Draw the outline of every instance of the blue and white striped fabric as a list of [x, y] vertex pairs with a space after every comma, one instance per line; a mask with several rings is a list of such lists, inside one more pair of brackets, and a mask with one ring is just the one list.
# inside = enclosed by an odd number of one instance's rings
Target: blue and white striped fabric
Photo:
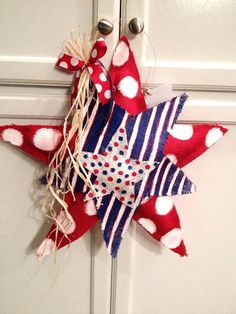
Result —
[[[179, 114], [187, 98], [184, 93], [182, 96], [174, 98], [170, 101], [158, 105], [150, 109], [135, 116], [130, 116], [125, 110], [114, 104], [109, 104], [105, 106], [94, 107], [90, 113], [93, 118], [90, 122], [90, 127], [84, 143], [83, 151], [92, 152], [98, 154], [102, 154], [108, 146], [113, 136], [121, 126], [125, 128], [127, 135], [130, 158], [135, 160], [158, 161], [158, 166], [135, 185], [135, 203], [132, 208], [119, 201], [112, 193], [108, 195], [94, 199], [98, 210], [98, 214], [101, 220], [104, 239], [107, 247], [111, 255], [115, 258], [122, 238], [129, 225], [136, 208], [138, 207], [143, 198], [154, 196], [160, 196], [182, 194], [190, 193], [194, 191], [194, 186], [184, 173], [163, 154], [164, 145], [168, 136], [168, 132], [176, 121]], [[74, 182], [76, 191], [82, 191], [86, 193], [89, 189], [78, 179]], [[87, 173], [92, 183], [96, 180], [96, 176], [91, 173]], [[105, 117], [109, 117], [106, 122], [104, 126], [104, 121]]]

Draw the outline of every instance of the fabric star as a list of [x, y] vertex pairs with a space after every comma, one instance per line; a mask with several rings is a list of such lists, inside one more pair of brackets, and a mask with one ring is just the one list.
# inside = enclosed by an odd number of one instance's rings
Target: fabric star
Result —
[[[136, 201], [131, 207], [126, 205], [115, 197], [113, 193], [108, 194], [106, 188], [104, 195], [95, 199], [98, 215], [102, 223], [102, 228], [105, 242], [109, 251], [112, 256], [116, 256], [120, 244], [125, 232], [129, 225], [135, 211], [143, 199], [153, 196], [161, 196], [191, 193], [196, 189], [188, 178], [184, 175], [183, 171], [179, 168], [165, 156], [163, 152], [164, 144], [168, 136], [168, 131], [175, 122], [187, 98], [184, 93], [181, 97], [176, 97], [171, 100], [149, 109], [137, 115], [129, 115], [125, 110], [114, 104], [110, 104], [111, 108], [101, 106], [94, 109], [93, 114], [94, 118], [91, 123], [90, 128], [85, 139], [85, 145], [83, 150], [87, 158], [82, 159], [86, 163], [84, 167], [89, 167], [91, 175], [90, 180], [96, 186], [98, 171], [95, 161], [101, 162], [97, 155], [104, 153], [113, 159], [114, 155], [112, 153], [115, 145], [115, 156], [117, 152], [124, 154], [123, 150], [119, 148], [119, 136], [123, 139], [123, 135], [127, 132], [128, 145], [121, 141], [123, 146], [129, 152], [125, 155], [131, 159], [138, 160], [140, 163], [149, 161], [158, 163], [157, 166], [145, 175], [145, 179], [136, 183], [134, 196]], [[93, 198], [93, 193], [88, 190], [81, 179], [77, 178], [75, 185], [75, 192], [83, 191]], [[111, 113], [105, 126], [99, 117], [102, 117], [107, 109]], [[89, 156], [87, 152], [91, 152], [90, 161], [87, 162]], [[151, 167], [149, 163], [145, 165]], [[104, 184], [104, 176], [102, 179]], [[93, 155], [96, 156], [94, 160]]]
[[[143, 199], [143, 203], [138, 206], [134, 214], [133, 219], [143, 226], [149, 233], [152, 237], [161, 242], [173, 251], [181, 255], [187, 255], [180, 230], [180, 224], [178, 216], [172, 200], [167, 196], [160, 197], [151, 197], [149, 200]], [[115, 100], [117, 104], [131, 113], [136, 114], [146, 109], [145, 102], [143, 96], [140, 92], [140, 81], [134, 59], [133, 54], [130, 49], [127, 39], [123, 37], [120, 40], [114, 54], [111, 67], [109, 71], [112, 82], [116, 89], [114, 95]], [[0, 127], [0, 135], [2, 139], [11, 143], [45, 164], [49, 163], [55, 151], [60, 147], [62, 140], [62, 126], [46, 126], [28, 125], [26, 126], [8, 126]], [[163, 145], [163, 153], [174, 163], [178, 166], [182, 167], [196, 158], [214, 144], [227, 130], [219, 126], [202, 124], [190, 126], [193, 130], [191, 137], [184, 139], [180, 139], [173, 130], [176, 128], [170, 128], [171, 133], [166, 137], [166, 141]], [[74, 241], [80, 237], [98, 221], [98, 215], [101, 219], [103, 207], [98, 213], [93, 201], [84, 202], [84, 194], [79, 192], [75, 192], [76, 202], [70, 193], [66, 194], [65, 201], [68, 205], [68, 210], [73, 218], [75, 223], [74, 228], [67, 228], [68, 238], [59, 230], [57, 240], [56, 235], [55, 226], [52, 226], [47, 237], [43, 242], [38, 251], [38, 255], [42, 256], [50, 254], [53, 246], [60, 248]], [[130, 93], [125, 82], [129, 82], [132, 86], [132, 93]], [[102, 202], [108, 201], [109, 197], [107, 194]], [[104, 110], [102, 114], [107, 115], [110, 110]], [[90, 142], [90, 152], [93, 152], [93, 148]], [[63, 225], [67, 224], [66, 218]], [[126, 205], [121, 205], [123, 209]], [[96, 135], [95, 130], [93, 135]], [[73, 141], [71, 144], [73, 148]], [[104, 231], [104, 225], [102, 227]]]
[[132, 160], [130, 157], [128, 142], [126, 136], [125, 130], [121, 127], [114, 136], [103, 154], [95, 154], [88, 152], [82, 152], [82, 158], [83, 166], [96, 176], [94, 183], [96, 195], [94, 193], [91, 189], [86, 195], [86, 199], [92, 199], [96, 196], [104, 196], [108, 194], [113, 193], [119, 201], [128, 206], [133, 207], [136, 200], [135, 197], [135, 184], [142, 180], [159, 164], [147, 161]]

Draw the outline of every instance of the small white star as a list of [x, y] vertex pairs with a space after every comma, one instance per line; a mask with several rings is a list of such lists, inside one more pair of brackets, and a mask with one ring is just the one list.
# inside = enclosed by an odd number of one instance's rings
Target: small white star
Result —
[[96, 154], [89, 152], [82, 152], [82, 158], [83, 166], [93, 173], [97, 177], [94, 183], [96, 194], [91, 190], [86, 194], [86, 199], [91, 199], [95, 197], [104, 196], [113, 192], [117, 199], [126, 205], [132, 207], [135, 201], [135, 184], [145, 178], [158, 164], [157, 162], [149, 161], [134, 160], [130, 158], [129, 149], [126, 134], [124, 129], [120, 128], [114, 135], [108, 146], [103, 154]]

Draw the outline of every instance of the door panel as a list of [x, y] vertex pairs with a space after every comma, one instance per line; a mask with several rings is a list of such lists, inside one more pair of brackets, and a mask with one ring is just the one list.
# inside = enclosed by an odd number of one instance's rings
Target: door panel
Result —
[[[1, 253], [0, 268], [0, 290], [1, 298], [0, 312], [6, 314], [20, 313], [45, 314], [109, 313], [110, 309], [112, 268], [110, 258], [103, 244], [99, 226], [74, 243], [68, 248], [64, 248], [58, 252], [55, 264], [53, 255], [38, 262], [35, 253], [36, 249], [46, 234], [49, 228], [49, 224], [45, 224], [41, 211], [42, 205], [43, 191], [36, 185], [37, 179], [42, 172], [41, 165], [16, 149], [5, 143], [0, 143], [0, 182], [1, 186], [0, 201], [0, 249]], [[57, 0], [51, 1], [1, 1], [0, 8], [0, 35], [1, 39], [0, 48], [0, 124], [61, 124], [69, 105], [70, 86], [73, 76], [59, 71], [55, 67], [55, 61], [72, 29], [76, 29], [79, 23], [81, 33], [89, 32], [98, 19], [110, 17], [114, 21], [119, 18], [119, 1], [85, 1], [75, 0], [64, 3]], [[109, 51], [103, 61], [107, 64], [118, 34], [118, 23], [114, 23], [114, 31], [106, 40], [109, 47]]]
[[[236, 279], [234, 262], [235, 258], [235, 246], [234, 241], [236, 237], [235, 224], [236, 217], [234, 206], [236, 199], [235, 189], [236, 183], [236, 167], [234, 162], [236, 154], [236, 96], [235, 92], [236, 82], [236, 72], [235, 45], [232, 40], [235, 36], [235, 3], [231, 1], [154, 1], [150, 0], [138, 1], [128, 0], [122, 3], [123, 17], [128, 20], [136, 16], [143, 17], [146, 33], [135, 37], [125, 30], [129, 37], [142, 75], [142, 83], [151, 88], [164, 83], [172, 84], [175, 96], [185, 91], [190, 97], [177, 123], [217, 122], [226, 126], [230, 130], [216, 145], [184, 169], [187, 174], [197, 186], [197, 193], [173, 198], [180, 216], [183, 233], [189, 256], [181, 258], [155, 241], [134, 222], [125, 238], [117, 260], [117, 289], [116, 314], [140, 314], [173, 313], [190, 314], [216, 314], [235, 313]], [[157, 54], [156, 61], [152, 46]]]
[[236, 91], [236, 53], [235, 55], [236, 46], [234, 40], [236, 33], [235, 17], [236, 13], [236, 4], [234, 0], [216, 1], [191, 1], [179, 0], [181, 1], [141, 0], [137, 1], [131, 0], [126, 0], [123, 6], [123, 15], [128, 21], [135, 16], [139, 16], [143, 19], [145, 24], [144, 33], [133, 40], [139, 57], [142, 70], [143, 83], [150, 84], [170, 83], [179, 88], [198, 89], [200, 88], [206, 90], [212, 89], [231, 90]]
[[86, 31], [92, 23], [93, 13], [93, 1], [72, 0], [67, 4], [59, 0], [34, 2], [30, 3], [26, 0], [19, 1], [15, 0], [9, 1], [1, 0], [1, 18], [0, 22], [1, 34], [1, 55], [6, 56], [12, 56], [53, 57], [60, 52], [60, 46], [67, 37], [72, 28], [76, 29], [79, 23], [82, 32]]
[[22, 83], [22, 81], [30, 81], [45, 83], [52, 80], [56, 81], [63, 80], [69, 82], [72, 76], [54, 70], [55, 61], [60, 52], [72, 29], [78, 29], [78, 23], [81, 32], [85, 32], [92, 28], [93, 22], [93, 4], [92, 0], [87, 1], [77, 0], [70, 1], [68, 5], [58, 0], [37, 2], [35, 1], [8, 1], [2, 0], [0, 6], [0, 10], [1, 48], [0, 59], [1, 79]]
[[[150, 0], [145, 2], [145, 6], [146, 30], [151, 38], [155, 47], [157, 47], [158, 57], [158, 61], [166, 62], [170, 61], [179, 62], [186, 62], [209, 63], [214, 64], [225, 63], [229, 65], [235, 63], [236, 47], [232, 39], [235, 35], [236, 23], [235, 17], [236, 11], [236, 4], [234, 0], [218, 1], [185, 1], [187, 0], [174, 1], [168, 0], [164, 2], [162, 1]], [[145, 49], [145, 58], [146, 62], [154, 62], [153, 53], [150, 49]]]

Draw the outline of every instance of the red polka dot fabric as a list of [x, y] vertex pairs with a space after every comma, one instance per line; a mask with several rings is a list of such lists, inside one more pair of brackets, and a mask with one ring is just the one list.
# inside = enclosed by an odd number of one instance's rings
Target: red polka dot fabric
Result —
[[136, 64], [132, 50], [130, 48], [129, 42], [125, 36], [122, 36], [119, 41], [116, 48], [114, 53], [109, 71], [110, 76], [112, 81], [114, 92], [114, 102], [134, 116], [135, 115], [143, 111], [147, 108], [143, 93], [141, 89], [141, 85], [140, 78]]

